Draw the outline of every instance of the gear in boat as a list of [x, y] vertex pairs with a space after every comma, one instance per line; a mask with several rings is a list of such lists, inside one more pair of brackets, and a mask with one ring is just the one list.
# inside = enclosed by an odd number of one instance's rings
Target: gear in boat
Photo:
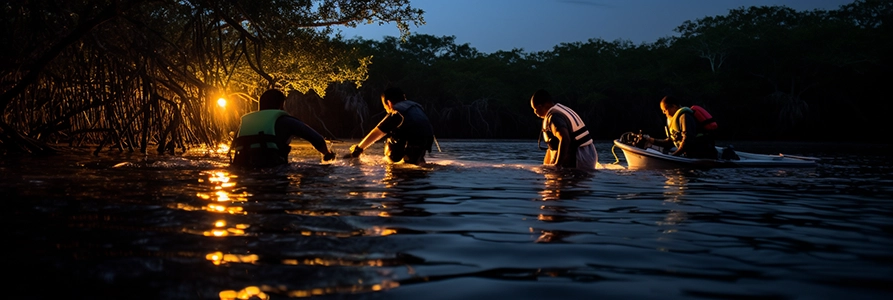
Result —
[[624, 155], [628, 169], [666, 169], [689, 168], [705, 169], [714, 168], [759, 167], [815, 167], [820, 158], [780, 154], [774, 155], [753, 153], [737, 151], [730, 145], [725, 147], [716, 147], [718, 155], [716, 159], [696, 159], [670, 155], [674, 148], [662, 147], [648, 143], [641, 132], [637, 133], [628, 132], [621, 135], [619, 139], [614, 140], [614, 146], [612, 152], [617, 160], [618, 164], [620, 160], [615, 151], [616, 148], [620, 148]]

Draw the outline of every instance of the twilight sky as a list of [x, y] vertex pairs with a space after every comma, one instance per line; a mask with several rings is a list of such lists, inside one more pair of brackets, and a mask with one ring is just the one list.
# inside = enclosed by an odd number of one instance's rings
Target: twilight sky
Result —
[[[687, 20], [694, 20], [707, 16], [726, 15], [729, 10], [742, 7], [783, 5], [798, 11], [807, 11], [817, 9], [834, 10], [855, 0], [411, 0], [411, 6], [424, 10], [425, 25], [410, 28], [412, 32], [437, 36], [455, 36], [457, 44], [467, 44], [484, 53], [521, 48], [527, 52], [550, 50], [561, 43], [572, 42], [585, 42], [591, 38], [599, 38], [609, 41], [620, 39], [629, 40], [637, 44], [654, 42], [661, 37], [677, 35], [673, 30]], [[360, 37], [372, 40], [379, 40], [384, 36], [399, 36], [399, 31], [394, 24], [379, 25], [374, 24], [342, 29], [344, 38]]]

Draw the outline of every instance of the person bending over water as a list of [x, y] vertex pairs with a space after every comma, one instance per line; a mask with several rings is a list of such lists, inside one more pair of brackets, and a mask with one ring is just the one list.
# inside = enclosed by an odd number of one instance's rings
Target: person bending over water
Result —
[[661, 112], [667, 117], [668, 139], [655, 139], [647, 135], [642, 137], [649, 143], [668, 148], [675, 146], [676, 150], [671, 154], [674, 156], [683, 156], [689, 158], [700, 158], [717, 159], [717, 153], [711, 136], [707, 134], [706, 130], [702, 130], [699, 125], [693, 110], [687, 107], [680, 106], [678, 102], [672, 97], [663, 97], [660, 103]]
[[542, 164], [557, 166], [565, 168], [575, 168], [583, 170], [595, 170], [597, 163], [597, 152], [587, 127], [578, 114], [566, 106], [554, 102], [547, 91], [540, 89], [531, 97], [530, 102], [534, 112], [537, 116], [543, 119], [542, 126], [542, 133], [544, 141], [549, 145]]
[[233, 140], [231, 148], [234, 153], [230, 164], [238, 167], [261, 168], [288, 164], [288, 155], [291, 150], [290, 143], [292, 137], [297, 136], [310, 142], [314, 148], [323, 155], [323, 161], [329, 161], [335, 159], [335, 153], [328, 149], [325, 139], [316, 131], [298, 119], [291, 116], [283, 110], [286, 97], [280, 90], [270, 89], [262, 94], [259, 101], [259, 110], [243, 115], [237, 137]]
[[400, 88], [392, 87], [385, 90], [380, 97], [387, 114], [379, 124], [373, 129], [357, 144], [351, 146], [349, 157], [359, 157], [363, 152], [367, 148], [383, 137], [387, 137], [384, 150], [385, 157], [392, 163], [401, 162], [419, 165], [425, 163], [425, 154], [430, 151], [434, 141], [433, 128], [428, 118], [420, 104], [406, 99], [404, 92]]

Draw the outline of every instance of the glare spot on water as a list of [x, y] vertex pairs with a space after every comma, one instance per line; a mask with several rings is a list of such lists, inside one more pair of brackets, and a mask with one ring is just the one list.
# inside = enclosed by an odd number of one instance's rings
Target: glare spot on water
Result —
[[[361, 160], [340, 160], [322, 167], [317, 152], [293, 153], [292, 164], [282, 168], [255, 172], [231, 170], [208, 162], [225, 160], [207, 156], [197, 158], [116, 156], [112, 161], [63, 160], [53, 168], [36, 168], [33, 161], [9, 173], [3, 169], [14, 200], [15, 221], [28, 225], [16, 228], [35, 251], [35, 260], [85, 268], [67, 273], [108, 275], [99, 282], [114, 283], [122, 274], [164, 289], [196, 295], [219, 290], [221, 299], [234, 299], [254, 293], [279, 297], [379, 297], [374, 292], [407, 285], [406, 291], [468, 289], [468, 293], [491, 292], [495, 283], [507, 298], [524, 298], [524, 292], [503, 287], [528, 282], [557, 283], [572, 288], [568, 293], [612, 291], [618, 285], [660, 282], [669, 293], [748, 298], [815, 298], [827, 290], [837, 294], [868, 293], [870, 298], [884, 292], [891, 241], [884, 229], [889, 227], [891, 179], [886, 159], [863, 166], [844, 166], [818, 170], [792, 170], [630, 171], [618, 165], [600, 164], [596, 172], [571, 172], [541, 165], [541, 154], [510, 144], [454, 142], [473, 149], [453, 155], [448, 141], [443, 150], [424, 167], [383, 164], [380, 155], [365, 155]], [[171, 266], [186, 262], [197, 259], [202, 268], [179, 268], [172, 278], [156, 279], [153, 264]], [[793, 292], [789, 285], [820, 292]]]
[[232, 290], [227, 290], [219, 292], [220, 300], [249, 300], [253, 299], [262, 300], [266, 300], [270, 299], [269, 296], [256, 286], [250, 286], [238, 291]]

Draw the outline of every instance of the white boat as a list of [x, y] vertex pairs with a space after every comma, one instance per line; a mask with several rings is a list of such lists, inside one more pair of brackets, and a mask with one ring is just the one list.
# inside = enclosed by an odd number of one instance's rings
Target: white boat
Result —
[[[636, 145], [636, 139], [628, 136], [636, 134], [628, 133], [613, 141], [614, 145], [622, 150], [629, 169], [676, 169], [680, 168], [697, 169], [724, 168], [754, 168], [777, 167], [783, 168], [800, 167], [816, 167], [820, 158], [780, 154], [774, 155], [743, 152], [726, 148], [717, 147], [718, 159], [697, 159], [675, 156], [665, 153], [659, 146], [650, 146], [643, 148]], [[727, 157], [730, 159], [722, 159], [718, 157]], [[724, 156], [723, 151], [729, 152]]]

